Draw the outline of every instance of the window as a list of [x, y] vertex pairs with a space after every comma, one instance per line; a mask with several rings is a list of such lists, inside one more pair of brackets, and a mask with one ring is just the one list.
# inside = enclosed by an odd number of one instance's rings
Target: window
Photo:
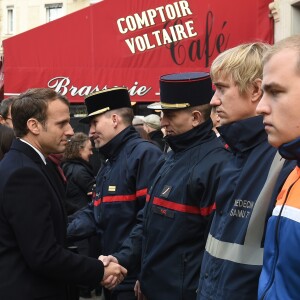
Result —
[[7, 9], [7, 34], [13, 34], [14, 28], [14, 13], [13, 6], [8, 6]]
[[62, 17], [63, 14], [62, 7], [63, 6], [62, 3], [56, 3], [54, 4], [47, 4], [45, 5], [46, 11], [46, 22], [49, 22], [57, 19], [61, 17]]

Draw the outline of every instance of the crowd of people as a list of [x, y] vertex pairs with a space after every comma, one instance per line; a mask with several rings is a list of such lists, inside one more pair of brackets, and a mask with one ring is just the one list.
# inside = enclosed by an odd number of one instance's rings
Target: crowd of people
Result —
[[[89, 95], [84, 99], [88, 115], [79, 121], [89, 125], [89, 133], [74, 132], [70, 124], [70, 104], [65, 97], [49, 88], [34, 88], [0, 103], [0, 299], [22, 299], [77, 300], [80, 296], [91, 297], [91, 290], [102, 292], [105, 300], [269, 300], [277, 299], [294, 300], [299, 298], [300, 259], [296, 252], [299, 248], [300, 194], [300, 120], [297, 113], [300, 108], [300, 35], [294, 35], [270, 45], [262, 42], [245, 43], [226, 50], [215, 58], [209, 72], [186, 72], [163, 75], [159, 78], [160, 101], [147, 106], [154, 112], [144, 117], [134, 116], [128, 89], [121, 87], [109, 88]], [[96, 176], [91, 161], [95, 147], [103, 158]]]

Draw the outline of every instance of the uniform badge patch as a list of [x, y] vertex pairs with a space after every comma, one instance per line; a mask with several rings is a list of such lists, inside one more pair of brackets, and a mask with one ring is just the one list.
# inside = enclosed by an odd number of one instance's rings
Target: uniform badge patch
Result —
[[167, 198], [172, 188], [171, 186], [165, 185], [163, 188], [162, 193], [161, 191], [160, 197], [162, 197]]
[[154, 205], [152, 208], [152, 210], [153, 212], [162, 216], [170, 218], [174, 218], [174, 211], [172, 211], [168, 209], [160, 207]]
[[108, 191], [111, 192], [115, 192], [116, 190], [116, 186], [108, 186]]

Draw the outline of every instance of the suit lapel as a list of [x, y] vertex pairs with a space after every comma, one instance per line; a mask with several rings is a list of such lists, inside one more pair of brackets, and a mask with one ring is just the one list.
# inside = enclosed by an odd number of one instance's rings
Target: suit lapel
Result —
[[60, 188], [61, 184], [56, 178], [54, 172], [53, 167], [48, 165], [45, 165], [43, 161], [37, 152], [31, 147], [25, 143], [17, 139], [17, 140], [13, 141], [12, 147], [11, 148], [22, 152], [37, 164], [37, 165], [45, 175], [54, 191], [57, 196], [56, 198], [58, 199], [64, 218], [65, 225], [66, 223], [67, 225], [67, 219], [66, 212], [63, 201], [64, 197], [64, 193]]
[[42, 170], [48, 179], [50, 184], [55, 192], [56, 195], [60, 205], [61, 209], [63, 213], [65, 224], [67, 224], [67, 217], [64, 202], [63, 204], [64, 196], [64, 192], [63, 187], [61, 187], [62, 184], [58, 179], [56, 175], [52, 165], [50, 165], [50, 161], [49, 163], [48, 161], [46, 166], [43, 162], [42, 166]]

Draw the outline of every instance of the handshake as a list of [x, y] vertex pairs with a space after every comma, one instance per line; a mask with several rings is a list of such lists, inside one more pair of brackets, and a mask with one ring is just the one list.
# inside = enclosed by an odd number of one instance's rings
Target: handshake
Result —
[[101, 285], [108, 289], [112, 289], [122, 282], [127, 274], [127, 269], [126, 269], [120, 265], [119, 265], [118, 261], [115, 257], [110, 255], [106, 256], [100, 255], [98, 259], [102, 261], [104, 266], [104, 274], [102, 282], [101, 280]]

